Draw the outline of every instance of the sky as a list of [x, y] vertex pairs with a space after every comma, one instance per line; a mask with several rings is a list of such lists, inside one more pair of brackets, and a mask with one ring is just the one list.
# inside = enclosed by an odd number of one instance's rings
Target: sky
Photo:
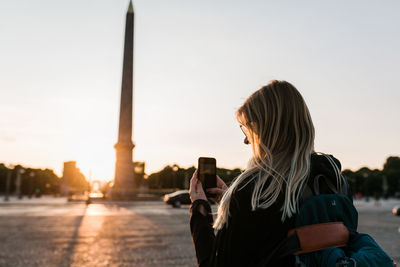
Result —
[[[355, 170], [363, 166], [381, 169], [387, 156], [400, 156], [400, 86], [398, 80], [400, 73], [400, 2], [396, 0], [378, 1], [237, 1], [135, 0], [134, 97], [134, 119], [133, 140], [136, 144], [133, 159], [146, 162], [146, 173], [153, 173], [174, 162], [183, 167], [196, 166], [198, 156], [216, 157], [218, 167], [245, 167], [251, 155], [251, 147], [243, 144], [243, 135], [235, 118], [235, 112], [249, 95], [273, 79], [286, 80], [295, 85], [307, 102], [316, 130], [315, 149], [332, 155], [341, 160], [343, 168]], [[60, 176], [64, 161], [75, 160], [85, 175], [94, 179], [111, 180], [114, 174], [115, 152], [113, 146], [117, 140], [118, 118], [121, 84], [125, 17], [129, 0], [71, 0], [67, 1], [55, 0], [0, 0], [0, 162], [39, 168], [51, 168]]]

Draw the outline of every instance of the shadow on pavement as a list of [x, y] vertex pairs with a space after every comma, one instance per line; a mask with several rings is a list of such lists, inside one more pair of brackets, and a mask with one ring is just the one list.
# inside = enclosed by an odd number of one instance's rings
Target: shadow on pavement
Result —
[[78, 236], [79, 238], [79, 231], [86, 213], [88, 206], [86, 205], [84, 209], [84, 213], [76, 218], [76, 222], [74, 224], [74, 229], [73, 233], [71, 237], [71, 241], [69, 242], [65, 253], [62, 257], [60, 266], [70, 266], [73, 262], [73, 258], [75, 249], [79, 241]]

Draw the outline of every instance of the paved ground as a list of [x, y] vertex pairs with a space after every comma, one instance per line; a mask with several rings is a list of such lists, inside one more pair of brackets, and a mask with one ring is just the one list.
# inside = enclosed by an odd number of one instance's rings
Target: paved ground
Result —
[[[21, 202], [13, 200], [5, 204], [0, 199], [0, 266], [10, 266], [14, 267], [23, 266], [195, 266], [196, 264], [189, 228], [188, 205], [179, 209], [174, 209], [158, 201], [148, 202], [118, 203], [108, 204], [104, 203], [92, 204], [88, 206], [83, 203], [67, 203], [62, 199], [42, 199]], [[400, 217], [393, 216], [390, 212], [391, 208], [400, 201], [383, 202], [379, 207], [373, 202], [360, 202], [356, 203], [360, 213], [360, 231], [370, 233], [393, 258], [400, 262]]]
[[378, 202], [372, 201], [368, 202], [356, 201], [355, 204], [359, 213], [359, 232], [366, 233], [372, 236], [377, 242], [399, 265], [400, 261], [400, 217], [392, 215], [391, 209], [396, 205], [400, 205], [400, 200], [391, 200], [387, 201], [382, 201]]
[[137, 202], [126, 204], [92, 204], [88, 206], [81, 204], [9, 204], [0, 206], [0, 266], [124, 266], [195, 266], [194, 252], [190, 237], [188, 208], [174, 209], [160, 202]]

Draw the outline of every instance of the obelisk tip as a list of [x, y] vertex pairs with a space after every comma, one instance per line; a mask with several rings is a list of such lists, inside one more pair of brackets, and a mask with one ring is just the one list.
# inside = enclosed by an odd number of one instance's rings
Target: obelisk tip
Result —
[[128, 9], [128, 13], [133, 13], [134, 12], [133, 7], [132, 0], [130, 0], [129, 6]]

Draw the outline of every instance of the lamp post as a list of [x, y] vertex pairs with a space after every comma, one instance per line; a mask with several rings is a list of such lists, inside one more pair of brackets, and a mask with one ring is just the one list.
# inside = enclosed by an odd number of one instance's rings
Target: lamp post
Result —
[[16, 167], [17, 171], [17, 174], [15, 183], [16, 187], [16, 194], [18, 197], [18, 199], [22, 199], [22, 195], [21, 186], [22, 183], [21, 174], [25, 173], [25, 170], [23, 169], [19, 166]]
[[29, 187], [28, 198], [30, 199], [32, 197], [33, 185], [35, 174], [35, 172], [34, 171], [30, 171], [29, 176]]
[[6, 189], [4, 201], [9, 201], [9, 196], [10, 186], [11, 182], [12, 170], [14, 167], [14, 166], [10, 164], [7, 169], [6, 185]]
[[189, 176], [186, 172], [185, 174], [184, 187], [184, 189], [189, 189]]
[[172, 167], [172, 169], [174, 173], [173, 181], [173, 185], [174, 191], [177, 186], [176, 185], [177, 176], [177, 173], [179, 169], [179, 166], [176, 164], [175, 163]]

